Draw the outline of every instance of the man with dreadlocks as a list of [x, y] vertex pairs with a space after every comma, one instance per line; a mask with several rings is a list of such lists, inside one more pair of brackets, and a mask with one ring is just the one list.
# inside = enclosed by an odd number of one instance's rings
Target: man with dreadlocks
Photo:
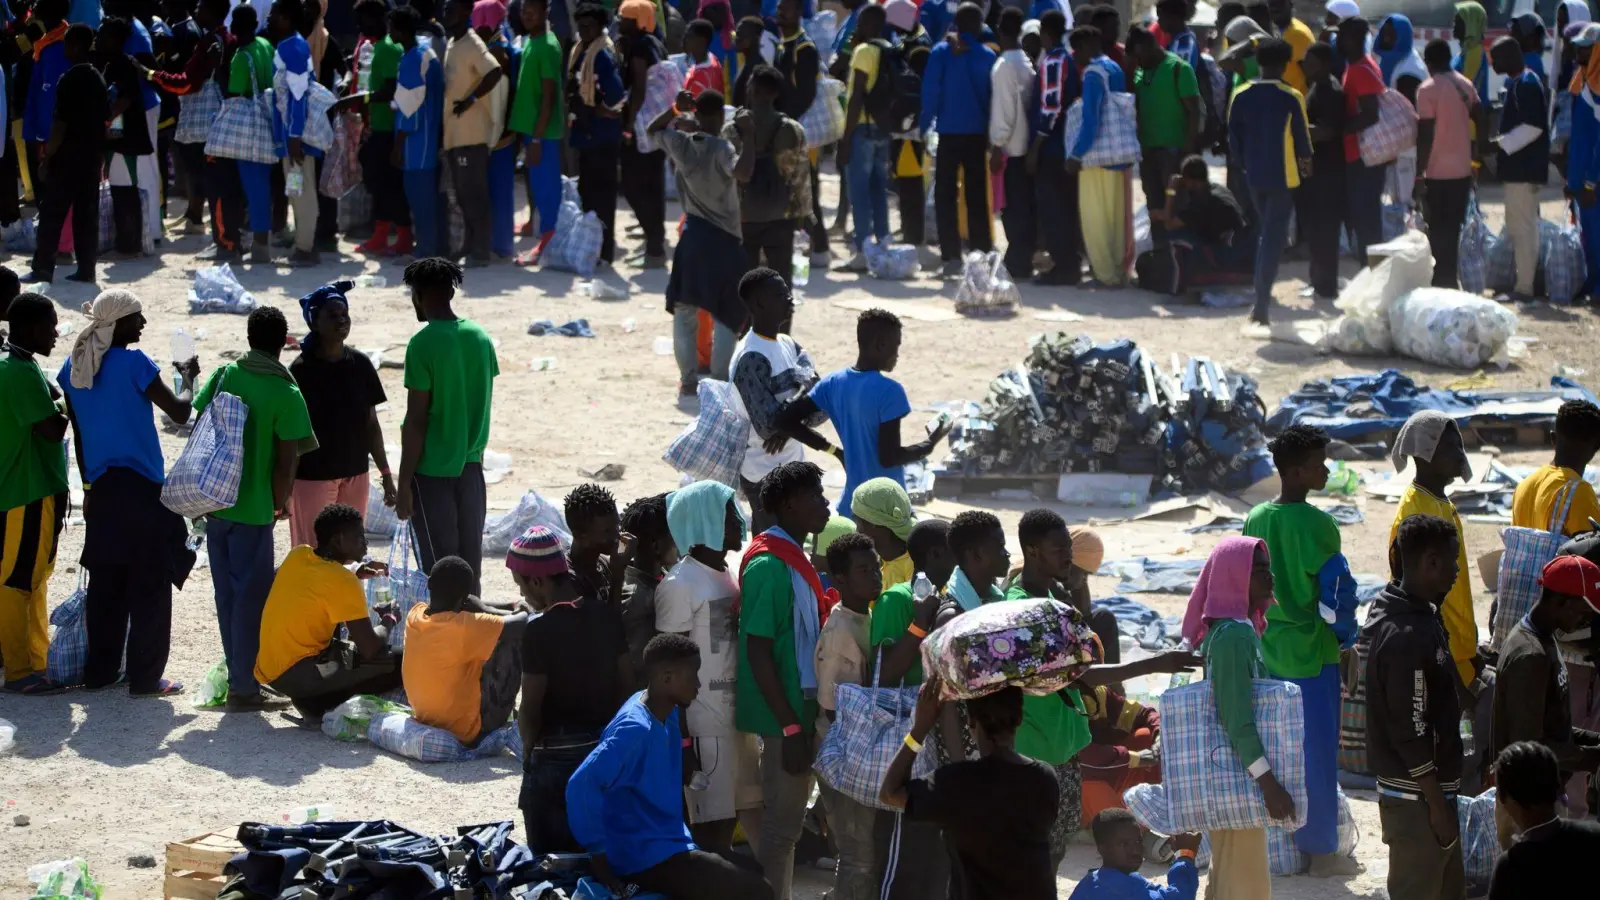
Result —
[[666, 493], [636, 499], [623, 510], [620, 529], [636, 538], [636, 551], [624, 574], [621, 589], [621, 612], [630, 655], [636, 679], [635, 689], [642, 690], [648, 685], [642, 659], [644, 648], [656, 634], [656, 593], [664, 574], [679, 561], [679, 553], [668, 530]]
[[620, 609], [621, 587], [626, 570], [636, 550], [636, 536], [622, 531], [614, 495], [598, 484], [586, 483], [575, 487], [563, 500], [563, 512], [572, 535], [572, 543], [568, 553], [568, 562], [580, 596], [599, 600]]
[[450, 305], [463, 277], [459, 264], [435, 257], [414, 261], [403, 271], [417, 318], [426, 325], [409, 340], [405, 358], [406, 413], [402, 428], [402, 448], [396, 512], [400, 519], [413, 521], [422, 568], [430, 571], [437, 560], [450, 555], [462, 556], [481, 576], [482, 536], [486, 512], [486, 492], [481, 463], [488, 438], [494, 378], [499, 374], [497, 355], [489, 337], [478, 323], [458, 316]]

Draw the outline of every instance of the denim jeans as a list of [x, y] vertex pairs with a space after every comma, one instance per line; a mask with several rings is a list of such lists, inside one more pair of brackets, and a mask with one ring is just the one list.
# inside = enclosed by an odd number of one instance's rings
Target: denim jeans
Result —
[[1384, 166], [1368, 166], [1357, 160], [1347, 162], [1345, 170], [1346, 224], [1354, 233], [1358, 259], [1364, 267], [1368, 264], [1366, 247], [1383, 242], [1382, 199], [1386, 170]]
[[563, 143], [560, 139], [546, 139], [539, 140], [541, 148], [539, 164], [524, 169], [530, 190], [530, 206], [537, 210], [538, 231], [540, 235], [554, 232], [562, 197], [561, 162]]
[[1287, 237], [1290, 216], [1293, 209], [1293, 193], [1289, 188], [1251, 189], [1252, 202], [1259, 216], [1258, 240], [1254, 276], [1256, 298], [1251, 317], [1260, 320], [1266, 320], [1272, 300], [1272, 290]]
[[526, 837], [529, 847], [539, 854], [562, 852], [584, 852], [583, 848], [572, 835], [568, 823], [566, 789], [571, 776], [596, 746], [597, 735], [572, 731], [556, 735], [541, 735], [541, 746], [526, 749], [522, 782], [518, 804], [524, 815]]
[[855, 128], [851, 136], [851, 153], [846, 174], [851, 205], [854, 215], [853, 245], [857, 251], [863, 250], [868, 238], [876, 238], [881, 244], [889, 241], [888, 202], [889, 140], [882, 130], [875, 125], [863, 124]]
[[209, 515], [206, 525], [206, 543], [213, 582], [219, 629], [228, 669], [230, 694], [251, 695], [259, 693], [259, 684], [253, 675], [259, 646], [261, 618], [274, 577], [273, 526], [240, 524]]
[[[697, 340], [700, 308], [681, 302], [674, 308], [674, 353], [680, 371], [681, 391], [693, 392], [699, 380], [698, 369]], [[719, 321], [714, 320], [710, 378], [724, 381], [728, 380], [730, 363], [737, 337], [729, 327]]]
[[790, 775], [782, 766], [782, 739], [775, 737], [763, 737], [760, 761], [760, 774], [764, 807], [764, 815], [757, 855], [773, 893], [774, 900], [790, 900], [793, 877], [795, 845], [802, 833], [815, 774], [809, 768], [800, 775]]
[[441, 229], [440, 210], [438, 200], [438, 170], [431, 167], [426, 169], [402, 171], [402, 180], [405, 196], [413, 223], [414, 245], [414, 257], [420, 259], [441, 255], [449, 251], [444, 250], [439, 239], [441, 232], [448, 234], [448, 216], [443, 220]]

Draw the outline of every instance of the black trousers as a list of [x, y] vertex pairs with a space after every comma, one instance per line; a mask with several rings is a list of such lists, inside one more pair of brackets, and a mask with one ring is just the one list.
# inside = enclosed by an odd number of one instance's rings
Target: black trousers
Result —
[[414, 476], [413, 487], [414, 507], [411, 521], [416, 535], [416, 547], [424, 571], [430, 572], [438, 559], [448, 556], [460, 556], [471, 565], [476, 575], [481, 575], [482, 535], [486, 514], [486, 491], [481, 463], [468, 463], [457, 477]]
[[640, 887], [643, 892], [659, 893], [677, 900], [771, 900], [774, 893], [752, 859], [748, 866], [737, 864], [735, 860], [699, 849], [676, 854], [646, 870], [625, 876], [624, 880]]
[[599, 259], [611, 263], [615, 258], [615, 217], [618, 193], [618, 167], [621, 150], [620, 145], [587, 146], [578, 152], [577, 178], [581, 206], [584, 211], [594, 211], [604, 228], [604, 238]]
[[[945, 897], [950, 882], [951, 856], [946, 847], [941, 830], [936, 824], [909, 820], [902, 815], [883, 813], [874, 819], [874, 857], [877, 881], [881, 885], [888, 881], [887, 900], [926, 900]], [[891, 857], [899, 860], [892, 875], [887, 868]], [[898, 828], [898, 854], [891, 853]]]
[[[893, 177], [897, 194], [902, 238], [904, 242], [921, 247], [925, 238], [925, 185], [922, 176]], [[919, 163], [925, 161], [925, 146], [920, 142], [894, 138], [891, 142], [890, 163], [891, 176], [895, 170], [905, 145], [909, 144]]]
[[[1152, 209], [1158, 209], [1164, 204], [1165, 194], [1170, 182], [1171, 176], [1178, 173], [1183, 157], [1183, 151], [1166, 148], [1146, 148], [1141, 150], [1141, 160], [1139, 164], [1139, 175], [1147, 205]], [[1151, 217], [1151, 237], [1165, 235], [1165, 224]], [[1009, 185], [1006, 198], [1010, 200]]]
[[87, 566], [89, 578], [85, 601], [85, 622], [88, 641], [84, 677], [86, 687], [101, 687], [116, 682], [126, 652], [125, 670], [130, 691], [138, 694], [157, 690], [169, 657], [172, 607], [172, 588], [166, 567], [146, 564], [104, 565]]
[[182, 175], [182, 183], [187, 201], [186, 218], [193, 223], [203, 223], [208, 194], [207, 188], [208, 180], [206, 171], [207, 165], [203, 143], [176, 144], [177, 153]]
[[1345, 172], [1345, 212], [1346, 222], [1354, 233], [1358, 250], [1357, 257], [1364, 267], [1368, 264], [1367, 247], [1382, 242], [1383, 225], [1382, 218], [1382, 197], [1385, 181], [1386, 166], [1368, 166], [1357, 160], [1347, 162]]
[[776, 271], [792, 287], [795, 224], [793, 220], [785, 219], [766, 222], [742, 222], [742, 240], [746, 255], [748, 268], [753, 269], [763, 265]]
[[315, 233], [315, 240], [319, 249], [329, 242], [336, 241], [338, 232], [338, 212], [337, 199], [324, 194], [318, 189], [326, 161], [324, 157], [313, 157], [315, 178], [316, 184], [307, 186], [307, 189], [316, 190], [318, 208], [317, 227]]
[[963, 135], [941, 135], [935, 173], [935, 205], [942, 260], [948, 262], [962, 259], [962, 245], [957, 204], [957, 176], [960, 171], [964, 185], [967, 217], [967, 244], [970, 249], [986, 252], [993, 249], [988, 198], [988, 143], [986, 135]]
[[245, 208], [243, 187], [236, 162], [230, 159], [206, 158], [207, 193], [212, 209], [212, 236], [218, 247], [229, 252], [237, 252], [240, 248], [241, 229], [244, 223]]
[[[810, 181], [813, 206], [811, 220], [805, 226], [811, 240], [811, 253], [827, 253], [829, 249], [829, 240], [821, 202], [820, 177], [820, 154], [811, 166]], [[847, 196], [847, 192], [842, 191], [841, 196]]]
[[[0, 174], [0, 183], [20, 185], [20, 168], [16, 142], [9, 139], [9, 130], [0, 135]], [[0, 191], [0, 226], [9, 226], [20, 219], [20, 186], [17, 190], [7, 191]]]
[[1006, 204], [1001, 213], [1007, 244], [1004, 261], [1007, 270], [1013, 279], [1029, 278], [1032, 273], [1033, 252], [1036, 245], [1037, 211], [1031, 175], [1027, 174], [1025, 156], [1008, 157], [1003, 176]]
[[572, 835], [568, 820], [566, 789], [571, 776], [596, 746], [599, 735], [573, 728], [540, 735], [539, 744], [524, 750], [523, 775], [517, 804], [523, 814], [527, 844], [536, 853], [583, 852], [583, 848]]
[[[136, 254], [141, 251], [144, 226], [140, 187], [132, 186], [111, 186], [114, 246], [117, 252], [123, 254]], [[152, 197], [152, 202], [156, 202], [156, 198]]]
[[40, 219], [37, 234], [37, 246], [32, 264], [32, 273], [47, 278], [53, 277], [61, 232], [68, 214], [73, 211], [73, 239], [78, 275], [91, 279], [95, 273], [98, 248], [99, 218], [99, 188], [103, 168], [98, 155], [79, 158], [59, 151], [47, 167], [39, 199]]
[[[358, 157], [362, 167], [362, 182], [371, 198], [374, 220], [388, 222], [399, 227], [408, 227], [412, 224], [409, 205], [405, 195], [402, 174], [391, 162], [395, 133], [372, 131], [362, 146]], [[319, 225], [324, 217], [319, 209]]]
[[356, 659], [353, 647], [342, 641], [336, 641], [318, 655], [299, 660], [269, 685], [292, 700], [297, 711], [306, 717], [319, 719], [326, 713], [357, 694], [381, 694], [402, 686], [402, 656], [387, 654], [373, 660]]
[[1316, 168], [1297, 191], [1297, 209], [1301, 210], [1298, 220], [1306, 236], [1309, 258], [1309, 280], [1317, 296], [1336, 297], [1338, 293], [1340, 242], [1344, 219], [1345, 191], [1344, 168]]
[[491, 256], [491, 206], [489, 198], [488, 179], [489, 148], [485, 143], [448, 149], [445, 153], [450, 165], [450, 176], [454, 190], [455, 202], [461, 211], [465, 228], [463, 254], [476, 261], [487, 262]]
[[1459, 242], [1472, 186], [1472, 178], [1453, 179], [1426, 179], [1423, 201], [1423, 214], [1428, 227], [1428, 237], [1435, 264], [1431, 286], [1455, 289], [1459, 288]]
[[152, 195], [151, 202], [160, 204], [162, 221], [167, 217], [167, 204], [170, 193], [171, 175], [173, 171], [172, 161], [173, 139], [175, 128], [175, 123], [158, 130], [156, 147], [159, 196]]
[[1080, 218], [1078, 214], [1078, 177], [1076, 173], [1066, 171], [1064, 157], [1042, 157], [1039, 161], [1037, 174], [1034, 180], [1038, 226], [1043, 245], [1052, 258], [1055, 267], [1052, 271], [1061, 271], [1073, 285], [1081, 279], [1083, 250]]
[[638, 221], [644, 233], [646, 254], [650, 256], [665, 256], [665, 153], [661, 150], [641, 154], [634, 144], [625, 141], [621, 150], [622, 194]]

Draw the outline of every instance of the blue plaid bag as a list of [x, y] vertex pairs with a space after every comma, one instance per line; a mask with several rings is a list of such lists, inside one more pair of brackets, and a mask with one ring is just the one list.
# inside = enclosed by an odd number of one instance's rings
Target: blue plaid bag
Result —
[[1486, 258], [1492, 237], [1474, 192], [1469, 199], [1467, 214], [1460, 234], [1458, 260], [1458, 275], [1462, 290], [1475, 294], [1481, 294], [1487, 286]]
[[713, 480], [737, 488], [740, 469], [747, 449], [751, 425], [736, 405], [732, 385], [726, 382], [704, 379], [698, 382], [697, 392], [700, 408], [697, 418], [669, 445], [662, 458], [674, 468], [696, 480]]
[[397, 711], [374, 715], [368, 724], [367, 737], [369, 741], [390, 752], [423, 762], [458, 762], [497, 756], [507, 752], [517, 731], [516, 723], [512, 722], [488, 734], [475, 746], [470, 747], [462, 743], [449, 731], [417, 722], [410, 713]]
[[604, 227], [593, 211], [583, 212], [578, 204], [563, 200], [560, 208], [554, 236], [541, 255], [539, 267], [557, 270], [570, 271], [586, 278], [594, 276], [604, 242]]
[[[1124, 791], [1123, 800], [1128, 810], [1144, 829], [1163, 836], [1170, 836], [1182, 831], [1172, 825], [1165, 787], [1160, 784], [1138, 784]], [[1196, 853], [1196, 866], [1203, 869], [1209, 866], [1211, 855], [1211, 846], [1206, 835], [1202, 834], [1200, 847]]]
[[673, 106], [677, 96], [683, 87], [684, 76], [672, 60], [662, 60], [651, 65], [647, 72], [644, 97], [636, 114], [633, 131], [639, 153], [650, 153], [658, 148], [656, 138], [648, 132], [648, 127], [668, 109]]
[[[1267, 830], [1269, 866], [1271, 873], [1279, 876], [1300, 874], [1308, 870], [1310, 865], [1310, 856], [1299, 851], [1295, 843], [1293, 830], [1272, 824]], [[1359, 840], [1359, 827], [1355, 821], [1349, 801], [1343, 791], [1339, 790], [1337, 794], [1337, 853], [1353, 857]]]
[[845, 111], [842, 100], [844, 87], [842, 83], [834, 79], [824, 76], [818, 78], [815, 99], [799, 120], [805, 135], [807, 149], [812, 150], [838, 142], [843, 137], [845, 129]]
[[201, 413], [178, 459], [170, 469], [161, 491], [161, 502], [170, 510], [191, 519], [232, 507], [236, 502], [242, 477], [244, 453], [243, 442], [248, 409], [239, 397], [226, 392], [220, 383], [211, 403]]
[[[816, 755], [814, 769], [825, 783], [859, 803], [878, 809], [889, 809], [878, 798], [887, 769], [903, 744], [920, 686], [880, 687], [876, 674], [883, 658], [879, 648], [872, 687], [841, 683], [835, 686], [836, 717]], [[923, 777], [932, 772], [937, 765], [935, 749], [926, 747], [919, 753], [913, 768], [913, 777]]]
[[[1130, 165], [1139, 161], [1141, 155], [1137, 132], [1136, 104], [1134, 96], [1127, 92], [1112, 92], [1108, 83], [1094, 141], [1082, 160], [1083, 166], [1105, 168]], [[1076, 143], [1082, 127], [1083, 100], [1080, 96], [1067, 110], [1064, 131], [1065, 146], [1069, 154]], [[1101, 78], [1108, 77], [1102, 72], [1098, 72]], [[1088, 71], [1098, 71], [1091, 67]]]
[[368, 507], [364, 520], [364, 530], [369, 538], [388, 541], [394, 536], [399, 526], [399, 521], [393, 507], [385, 505], [381, 485], [373, 483], [369, 485]]
[[86, 593], [86, 576], [81, 569], [77, 589], [50, 613], [49, 624], [56, 629], [49, 643], [45, 675], [49, 680], [68, 686], [83, 685], [88, 643], [84, 608]]
[[1496, 789], [1491, 788], [1476, 797], [1457, 797], [1458, 825], [1466, 880], [1469, 887], [1488, 885], [1501, 850], [1494, 818]]
[[249, 67], [253, 95], [248, 97], [240, 96], [226, 98], [222, 103], [219, 115], [213, 120], [206, 142], [205, 151], [208, 156], [273, 165], [278, 159], [274, 134], [273, 91], [259, 87], [253, 65]]
[[223, 97], [220, 86], [213, 80], [207, 80], [199, 91], [180, 97], [180, 109], [173, 140], [181, 144], [206, 143], [212, 122], [221, 112]]
[[1496, 293], [1508, 292], [1514, 289], [1516, 281], [1516, 267], [1514, 250], [1509, 234], [1504, 229], [1488, 241], [1487, 256], [1486, 285], [1488, 289]]
[[[1159, 699], [1163, 743], [1162, 768], [1173, 826], [1181, 831], [1236, 830], [1266, 827], [1272, 823], [1260, 790], [1237, 755], [1218, 718], [1209, 680], [1164, 692]], [[1304, 717], [1298, 685], [1264, 678], [1253, 681], [1253, 711], [1257, 730], [1273, 773], [1295, 801], [1296, 817], [1288, 824], [1296, 829], [1304, 824], [1307, 800], [1304, 752]]]
[[415, 533], [410, 523], [397, 520], [392, 535], [388, 559], [389, 574], [388, 579], [389, 593], [387, 597], [380, 595], [382, 579], [367, 579], [364, 584], [370, 616], [377, 625], [377, 617], [373, 607], [392, 602], [399, 619], [388, 631], [388, 647], [397, 652], [403, 650], [407, 617], [412, 607], [419, 603], [427, 603], [429, 597], [427, 573], [421, 570], [420, 557], [414, 553]]
[[1544, 274], [1545, 294], [1552, 303], [1570, 304], [1585, 280], [1585, 258], [1579, 229], [1569, 221], [1561, 224], [1543, 219], [1540, 223], [1540, 261]]
[[1566, 540], [1563, 531], [1578, 484], [1574, 480], [1565, 486], [1552, 508], [1552, 514], [1546, 530], [1512, 526], [1503, 529], [1501, 533], [1504, 549], [1498, 571], [1495, 615], [1492, 627], [1491, 644], [1497, 650], [1512, 628], [1530, 611], [1542, 592], [1539, 582], [1544, 566], [1557, 555], [1560, 547]]

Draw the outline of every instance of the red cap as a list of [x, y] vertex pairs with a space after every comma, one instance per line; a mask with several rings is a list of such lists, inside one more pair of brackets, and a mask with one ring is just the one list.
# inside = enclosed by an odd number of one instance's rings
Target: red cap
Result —
[[1557, 557], [1545, 566], [1539, 581], [1542, 586], [1556, 592], [1582, 597], [1594, 611], [1600, 614], [1600, 566], [1582, 556], [1565, 555]]

